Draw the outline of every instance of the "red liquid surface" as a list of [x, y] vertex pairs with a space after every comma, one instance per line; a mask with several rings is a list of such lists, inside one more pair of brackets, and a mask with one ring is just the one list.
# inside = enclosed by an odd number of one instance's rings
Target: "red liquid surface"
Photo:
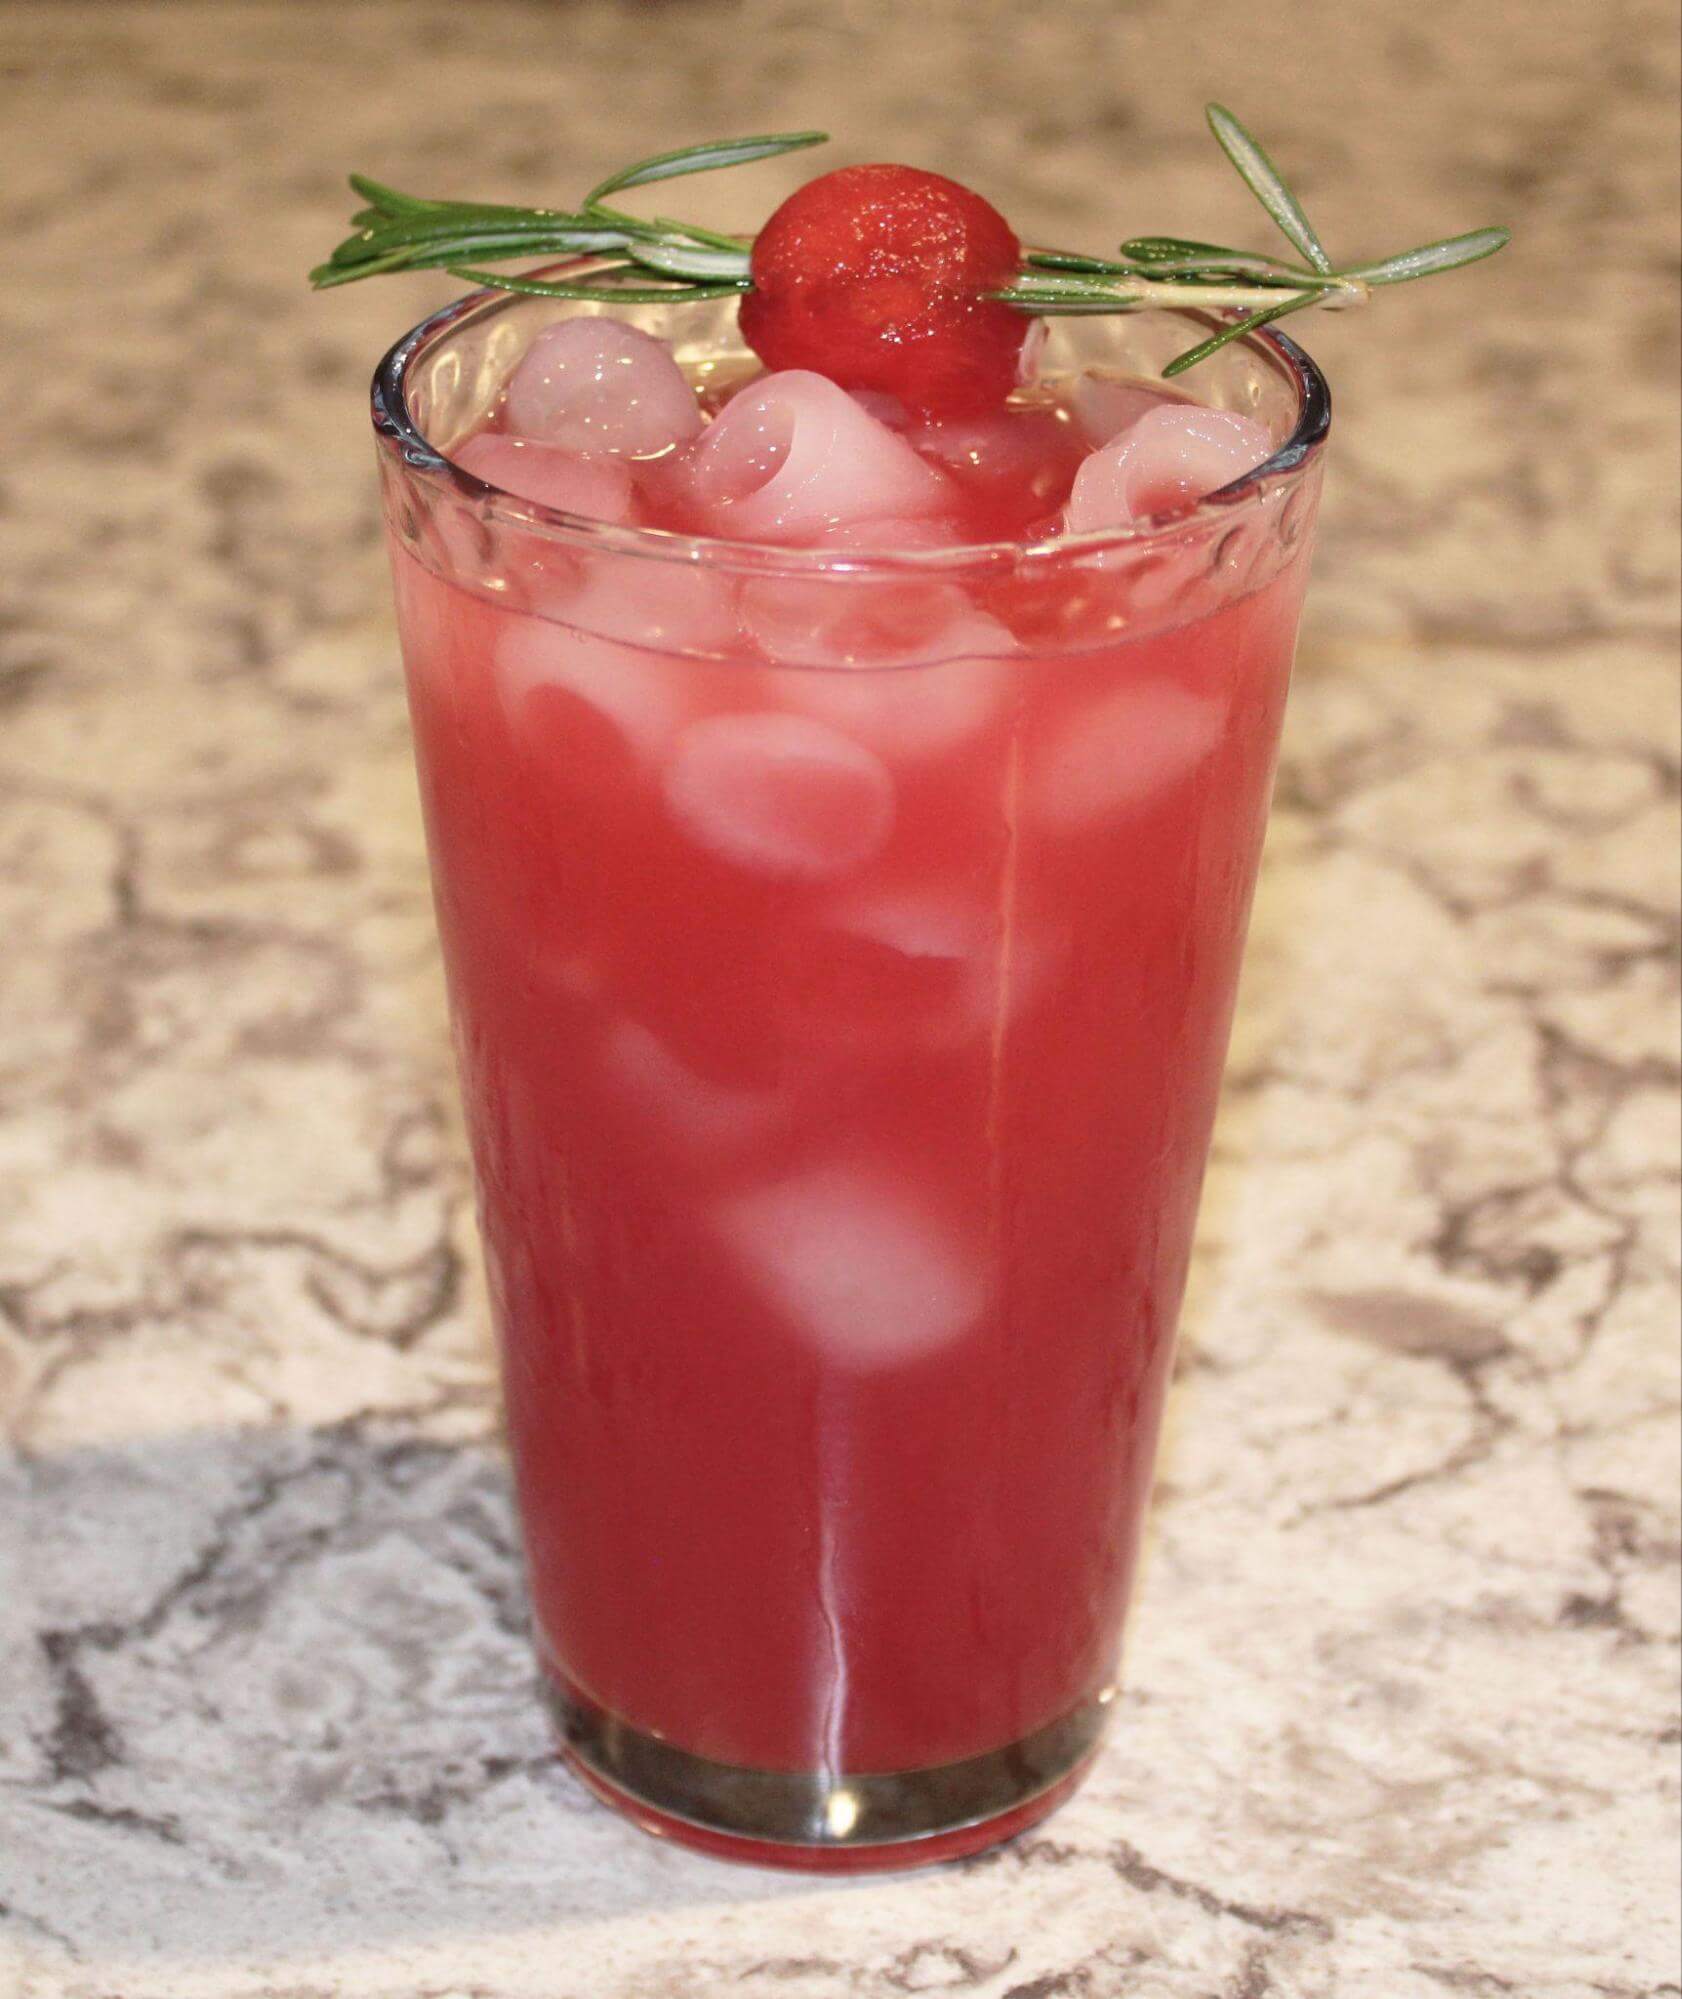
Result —
[[[541, 1646], [607, 1712], [694, 1755], [765, 1769], [892, 1773], [1005, 1747], [1094, 1696], [1115, 1671], [1262, 832], [1306, 560], [1172, 630], [1059, 656], [1056, 603], [974, 602], [1012, 656], [827, 672], [770, 663], [762, 641], [800, 602], [726, 600], [720, 660], [666, 656], [568, 628], [568, 607], [644, 597], [643, 563], [555, 582], [544, 617], [444, 581], [400, 549], [395, 560], [412, 710]], [[721, 717], [794, 717], [860, 745], [864, 760], [762, 786], [753, 745], [672, 769]], [[1018, 532], [1060, 505], [1075, 458], [1050, 428], [1033, 441], [1028, 476], [970, 489], [961, 532]], [[919, 592], [873, 600], [860, 647], [917, 634], [933, 615]]]

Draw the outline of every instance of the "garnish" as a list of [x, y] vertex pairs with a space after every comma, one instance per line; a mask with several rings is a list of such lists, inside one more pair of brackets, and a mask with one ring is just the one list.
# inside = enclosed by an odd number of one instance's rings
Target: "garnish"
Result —
[[[419, 199], [355, 174], [350, 184], [367, 205], [352, 217], [353, 232], [309, 278], [320, 289], [400, 270], [440, 268], [467, 282], [535, 296], [634, 303], [743, 297], [743, 335], [772, 366], [817, 366], [848, 386], [879, 388], [933, 411], [952, 414], [975, 407], [982, 382], [997, 401], [1010, 387], [999, 355], [1016, 356], [1031, 317], [1190, 306], [1232, 311], [1241, 315], [1166, 365], [1163, 375], [1177, 376], [1251, 330], [1311, 307], [1363, 305], [1377, 288], [1430, 276], [1491, 256], [1510, 240], [1506, 228], [1483, 228], [1371, 262], [1334, 265], [1298, 199], [1255, 139], [1229, 111], [1211, 103], [1206, 114], [1218, 143], [1296, 253], [1293, 259], [1171, 236], [1132, 236], [1111, 259], [1066, 251], [1021, 251], [997, 211], [954, 182], [906, 168], [846, 168], [799, 189], [754, 240], [665, 217], [642, 219], [608, 203], [608, 197], [670, 179], [803, 150], [828, 138], [813, 130], [716, 141], [648, 157], [603, 180], [572, 210]], [[842, 228], [846, 194], [884, 193], [883, 175], [895, 177], [885, 236], [871, 244]], [[606, 261], [574, 281], [492, 272], [487, 261], [598, 255]], [[851, 255], [820, 269], [813, 259], [847, 238]], [[1008, 337], [999, 309], [1024, 317], [1021, 331]], [[968, 365], [958, 366], [957, 342], [971, 342]], [[1000, 261], [1004, 241], [1010, 243], [1014, 270]]]
[[944, 176], [902, 166], [870, 165], [839, 169], [807, 183], [777, 209], [753, 242], [750, 270], [753, 288], [741, 301], [739, 320], [742, 337], [769, 369], [805, 368], [823, 373], [847, 389], [884, 392], [919, 414], [953, 418], [982, 413], [1003, 403], [1019, 378], [1020, 357], [1032, 320], [996, 295], [1019, 271], [1022, 247], [1004, 217], [980, 196]]
[[[514, 292], [567, 299], [601, 299], [605, 293], [623, 302], [716, 297], [749, 290], [749, 240], [662, 217], [647, 221], [607, 205], [605, 197], [659, 181], [795, 151], [826, 142], [828, 134], [813, 131], [713, 142], [646, 158], [598, 183], [575, 211], [423, 199], [402, 193], [358, 173], [350, 176], [350, 186], [368, 205], [351, 217], [354, 232], [309, 274], [317, 290], [399, 270], [441, 268], [464, 280]], [[511, 276], [481, 269], [476, 259], [621, 254], [575, 283]], [[627, 274], [659, 280], [646, 285], [620, 283]]]
[[1297, 198], [1255, 138], [1224, 106], [1207, 105], [1208, 125], [1230, 161], [1301, 258], [1300, 262], [1174, 237], [1134, 237], [1120, 245], [1120, 262], [1051, 252], [1030, 252], [1016, 282], [995, 296], [1039, 314], [1106, 312], [1151, 306], [1196, 304], [1243, 309], [1246, 315], [1173, 360], [1161, 372], [1168, 378], [1184, 372], [1251, 330], [1313, 306], [1346, 307], [1366, 303], [1373, 289], [1436, 274], [1492, 256], [1511, 240], [1507, 228], [1487, 227], [1418, 247], [1379, 261], [1335, 267]]

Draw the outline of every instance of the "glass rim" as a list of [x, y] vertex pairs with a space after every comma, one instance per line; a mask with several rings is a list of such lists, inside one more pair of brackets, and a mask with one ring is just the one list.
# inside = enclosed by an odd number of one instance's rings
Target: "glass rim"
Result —
[[[380, 446], [400, 458], [409, 471], [444, 478], [463, 497], [528, 530], [536, 528], [560, 541], [595, 551], [719, 567], [806, 574], [948, 574], [998, 566], [1085, 561], [1112, 551], [1139, 551], [1233, 517], [1233, 509], [1256, 503], [1282, 479], [1296, 485], [1323, 448], [1331, 423], [1331, 394], [1323, 372], [1300, 344], [1270, 326], [1252, 329], [1237, 343], [1262, 352], [1296, 386], [1298, 414], [1291, 432], [1265, 461], [1193, 504], [1155, 513], [1116, 527], [1031, 541], [970, 542], [947, 548], [858, 550], [793, 546], [600, 521], [526, 498], [466, 470], [425, 438], [408, 407], [409, 370], [436, 338], [490, 303], [515, 304], [522, 295], [484, 286], [455, 299], [417, 323], [388, 349], [374, 370], [370, 413]], [[1240, 315], [1211, 309], [1155, 308], [1156, 314], [1184, 320], [1204, 332], [1233, 323]], [[578, 259], [548, 271], [584, 269], [598, 260]]]

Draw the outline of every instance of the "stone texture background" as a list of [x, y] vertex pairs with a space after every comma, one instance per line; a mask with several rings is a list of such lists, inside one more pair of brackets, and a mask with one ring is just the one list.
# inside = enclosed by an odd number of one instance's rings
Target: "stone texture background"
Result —
[[[11, 1], [0, 13], [0, 437], [0, 1409], [0, 1992], [36, 1999], [889, 1999], [920, 1992], [988, 1999], [1657, 1999], [1677, 1985], [1675, 14], [1643, 0], [1377, 0], [1377, 5], [839, 0], [235, 5]], [[1213, 235], [1254, 226], [1197, 117], [1213, 93], [1254, 119], [1302, 185], [1330, 242], [1374, 251], [1500, 218], [1521, 232], [1503, 260], [1314, 331], [1341, 403], [1321, 553], [1120, 1725], [1090, 1788], [1042, 1831], [976, 1864], [856, 1887], [729, 1871], [659, 1848], [591, 1805], [549, 1757], [532, 1690], [364, 426], [370, 360], [448, 286], [416, 280], [311, 299], [299, 274], [337, 235], [349, 166], [435, 190], [552, 199], [632, 153], [724, 131], [826, 122], [854, 157], [910, 155], [981, 183], [1030, 232], [1081, 243], [1166, 224]], [[787, 182], [767, 167], [714, 195], [716, 219], [763, 212]]]

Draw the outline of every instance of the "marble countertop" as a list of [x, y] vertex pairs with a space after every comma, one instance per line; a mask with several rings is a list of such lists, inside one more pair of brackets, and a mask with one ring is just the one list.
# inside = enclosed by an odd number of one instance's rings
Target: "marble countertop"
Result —
[[[1396, 5], [829, 0], [233, 5], [14, 1], [0, 13], [5, 395], [0, 486], [0, 1411], [0, 1993], [25, 1999], [889, 1999], [928, 1992], [994, 1999], [1652, 1999], [1677, 1985], [1676, 891], [1674, 22], [1658, 0], [1416, 0]], [[650, 1842], [590, 1802], [550, 1756], [533, 1692], [362, 406], [370, 360], [444, 290], [423, 279], [311, 299], [299, 275], [338, 233], [349, 166], [430, 188], [548, 199], [634, 152], [722, 131], [829, 122], [856, 156], [913, 156], [981, 183], [1031, 232], [1100, 243], [1139, 226], [1252, 227], [1196, 116], [1217, 92], [1255, 120], [1301, 182], [1329, 239], [1374, 252], [1500, 218], [1522, 232], [1509, 257], [1315, 331], [1340, 399], [1327, 517], [1118, 1728], [1088, 1789], [1013, 1848], [931, 1874], [837, 1886], [722, 1868]], [[1593, 241], [1596, 288], [1566, 308], [1565, 264]], [[735, 197], [759, 212], [785, 184], [769, 166]]]

